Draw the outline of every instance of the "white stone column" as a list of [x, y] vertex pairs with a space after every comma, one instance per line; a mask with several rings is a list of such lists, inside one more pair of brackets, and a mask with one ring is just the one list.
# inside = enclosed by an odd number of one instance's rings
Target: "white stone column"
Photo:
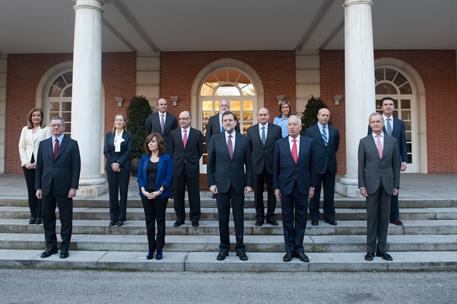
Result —
[[354, 197], [358, 196], [357, 164], [357, 157], [359, 140], [363, 137], [367, 135], [368, 121], [369, 114], [375, 111], [375, 89], [374, 66], [373, 36], [372, 21], [372, 0], [344, 0], [343, 4], [345, 20], [345, 124], [346, 130], [345, 134], [346, 142], [346, 174], [337, 188], [337, 192], [350, 197]]
[[101, 41], [102, 9], [103, 0], [76, 0], [74, 5], [75, 15], [73, 66], [72, 124], [72, 137], [78, 141], [81, 157], [81, 174], [78, 195], [87, 196], [98, 196], [106, 190], [105, 179], [101, 176], [100, 159], [101, 144], [100, 140], [102, 111], [101, 104], [101, 83], [102, 45]]

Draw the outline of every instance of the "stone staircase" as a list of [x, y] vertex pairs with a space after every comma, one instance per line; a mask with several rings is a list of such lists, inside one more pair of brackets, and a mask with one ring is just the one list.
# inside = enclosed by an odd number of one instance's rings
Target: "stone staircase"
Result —
[[[255, 227], [255, 213], [252, 198], [247, 199], [245, 209], [245, 243], [249, 260], [241, 263], [233, 252], [224, 262], [216, 262], [219, 241], [217, 215], [215, 200], [202, 198], [202, 214], [199, 228], [192, 227], [189, 221], [181, 227], [173, 227], [175, 216], [171, 200], [168, 205], [166, 218], [167, 234], [164, 261], [146, 261], [147, 243], [143, 211], [139, 199], [129, 199], [127, 215], [128, 220], [123, 227], [110, 227], [108, 202], [104, 200], [78, 199], [74, 201], [72, 245], [70, 249], [70, 258], [62, 260], [55, 255], [47, 259], [40, 259], [39, 255], [45, 247], [42, 225], [28, 225], [29, 213], [26, 200], [2, 198], [0, 202], [0, 267], [26, 267], [49, 268], [148, 270], [173, 271], [333, 271], [457, 270], [457, 200], [401, 200], [401, 218], [406, 226], [402, 227], [390, 225], [389, 230], [389, 251], [395, 260], [391, 263], [377, 258], [372, 262], [367, 262], [363, 259], [366, 248], [366, 213], [363, 200], [336, 199], [338, 226], [331, 226], [321, 221], [319, 226], [313, 227], [308, 223], [304, 243], [305, 250], [311, 259], [309, 265], [295, 259], [290, 263], [282, 262], [284, 243], [282, 232], [282, 223], [276, 227], [265, 224], [261, 227]], [[281, 210], [278, 203], [277, 218], [280, 219]], [[57, 220], [57, 232], [61, 225]], [[231, 232], [233, 237], [233, 223], [231, 223]]]

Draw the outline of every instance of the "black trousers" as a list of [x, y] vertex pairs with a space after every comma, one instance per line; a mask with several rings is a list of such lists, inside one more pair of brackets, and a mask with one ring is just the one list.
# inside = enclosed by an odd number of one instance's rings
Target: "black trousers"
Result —
[[383, 253], [387, 251], [387, 238], [389, 222], [391, 202], [391, 195], [387, 194], [381, 185], [374, 194], [369, 194], [366, 199], [367, 205], [367, 252], [374, 253], [376, 249], [376, 252]]
[[[141, 197], [142, 203], [144, 209], [146, 226], [148, 242], [149, 251], [153, 252], [155, 250], [163, 250], [165, 242], [165, 215], [166, 207], [168, 202], [168, 198], [162, 198], [150, 200], [144, 197]], [[157, 237], [155, 231], [155, 222], [157, 222]]]
[[[107, 168], [107, 175], [109, 191], [110, 211], [110, 215], [111, 221], [117, 222], [126, 220], [127, 200], [129, 180], [130, 178], [130, 170], [122, 170], [119, 172], [112, 172], [111, 168]], [[120, 201], [119, 198], [119, 191], [120, 193]]]
[[296, 182], [295, 183], [292, 193], [287, 195], [281, 193], [282, 218], [285, 243], [285, 248], [287, 253], [303, 253], [304, 251], [303, 243], [307, 220], [307, 211], [308, 199], [307, 194], [300, 194]]
[[324, 212], [324, 219], [331, 220], [335, 220], [334, 191], [335, 193], [335, 174], [328, 174], [317, 175], [318, 181], [317, 186], [315, 189], [314, 195], [312, 199], [310, 199], [309, 206], [310, 218], [318, 220], [320, 216], [319, 210], [320, 206], [320, 198], [322, 186], [323, 186], [324, 194], [323, 210]]
[[201, 211], [200, 202], [199, 175], [194, 176], [186, 174], [184, 170], [183, 175], [174, 177], [174, 207], [177, 219], [176, 218], [177, 222], [184, 222], [186, 217], [185, 212], [185, 189], [187, 185], [187, 192], [188, 190], [190, 212], [189, 217], [192, 222], [198, 222], [200, 218]]
[[236, 242], [235, 249], [236, 251], [246, 249], [243, 243], [244, 229], [244, 200], [245, 198], [244, 193], [236, 193], [232, 186], [227, 193], [218, 193], [216, 200], [217, 202], [219, 226], [220, 238], [220, 243], [219, 247], [220, 251], [228, 251], [230, 246], [229, 229], [229, 224], [230, 208], [231, 206], [234, 220]]
[[255, 182], [254, 187], [254, 195], [255, 201], [256, 215], [257, 219], [264, 219], [265, 215], [264, 210], [264, 203], [263, 199], [264, 185], [266, 181], [267, 186], [268, 200], [267, 211], [266, 215], [267, 219], [274, 218], [274, 213], [276, 205], [276, 199], [274, 195], [274, 191], [272, 185], [272, 174], [268, 173], [264, 167], [262, 174], [256, 174], [254, 181]]
[[42, 216], [41, 203], [41, 199], [36, 198], [35, 183], [35, 169], [28, 169], [24, 167], [21, 168], [23, 168], [24, 176], [25, 177], [28, 194], [28, 202], [31, 214], [31, 218], [41, 218]]
[[62, 250], [69, 250], [72, 232], [73, 199], [63, 196], [57, 196], [51, 193], [49, 195], [43, 196], [42, 203], [42, 214], [45, 237], [46, 245], [47, 249], [57, 248], [56, 227], [56, 215], [55, 210], [57, 205], [59, 211], [59, 216], [61, 224], [61, 236], [62, 240], [61, 247]]

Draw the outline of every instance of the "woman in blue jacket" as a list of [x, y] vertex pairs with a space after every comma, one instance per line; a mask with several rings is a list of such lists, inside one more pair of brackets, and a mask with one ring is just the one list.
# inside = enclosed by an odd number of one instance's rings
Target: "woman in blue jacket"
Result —
[[[149, 260], [155, 256], [157, 260], [163, 259], [163, 249], [165, 241], [165, 213], [168, 200], [172, 193], [173, 166], [170, 154], [165, 154], [166, 148], [165, 142], [162, 136], [158, 133], [152, 133], [145, 138], [144, 145], [146, 153], [142, 157], [139, 163], [137, 177], [140, 195], [145, 214], [149, 251], [146, 257]], [[157, 222], [157, 237], [155, 234], [155, 222]]]
[[[115, 119], [114, 126], [112, 131], [107, 133], [105, 138], [104, 153], [106, 160], [106, 170], [108, 182], [109, 194], [111, 226], [117, 225], [122, 226], [126, 220], [127, 198], [130, 175], [131, 164], [130, 157], [132, 142], [132, 135], [125, 130], [125, 117], [121, 114], [116, 114]], [[118, 195], [120, 191], [120, 201]]]

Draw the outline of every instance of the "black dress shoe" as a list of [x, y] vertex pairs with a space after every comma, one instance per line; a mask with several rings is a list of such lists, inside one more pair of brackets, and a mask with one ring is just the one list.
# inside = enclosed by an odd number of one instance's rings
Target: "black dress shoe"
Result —
[[217, 256], [217, 260], [220, 261], [224, 260], [229, 254], [227, 251], [220, 251], [218, 255]]
[[293, 254], [291, 253], [286, 253], [283, 258], [283, 261], [286, 262], [290, 262], [292, 260], [293, 256]]
[[255, 221], [255, 226], [262, 226], [264, 222], [264, 219], [262, 218], [257, 218], [256, 223]]
[[303, 262], [307, 262], [307, 263], [309, 262], [309, 258], [308, 257], [305, 253], [300, 252], [296, 254], [297, 258], [298, 258]]
[[318, 226], [319, 224], [318, 220], [316, 219], [312, 219], [311, 224], [313, 226]]
[[47, 258], [51, 256], [52, 255], [57, 253], [57, 249], [55, 248], [48, 248], [50, 249], [46, 249], [41, 255], [41, 258]]
[[376, 256], [388, 261], [393, 261], [393, 259], [391, 255], [386, 252], [382, 253], [378, 253], [380, 252], [376, 253]]
[[118, 227], [120, 227], [124, 225], [124, 222], [123, 221], [119, 221], [117, 224]]
[[184, 224], [184, 221], [177, 221], [174, 223], [174, 227], [178, 227]]
[[337, 222], [335, 220], [331, 219], [325, 219], [324, 221], [329, 224], [335, 226], [337, 225]]
[[274, 226], [278, 226], [278, 222], [273, 218], [269, 218], [271, 219], [267, 219], [266, 222], [271, 225]]
[[240, 250], [236, 252], [236, 254], [239, 258], [239, 259], [243, 261], [247, 261], [248, 259], [248, 258], [245, 251], [244, 250]]
[[39, 225], [42, 224], [42, 218], [37, 218], [35, 222], [35, 224]]
[[30, 217], [29, 224], [35, 224], [36, 222], [36, 218], [31, 218]]
[[365, 256], [365, 260], [368, 261], [372, 261], [374, 257], [373, 253], [367, 252]]
[[115, 221], [111, 220], [109, 225], [112, 226], [114, 226], [118, 223]]
[[69, 257], [69, 253], [68, 250], [61, 250], [61, 252], [59, 256], [61, 259], [65, 259]]
[[153, 251], [149, 251], [146, 257], [147, 260], [150, 260], [154, 258], [154, 252]]
[[193, 223], [192, 221], [192, 226], [194, 227], [198, 227], [199, 226], [199, 222], [198, 221], [194, 221]]

